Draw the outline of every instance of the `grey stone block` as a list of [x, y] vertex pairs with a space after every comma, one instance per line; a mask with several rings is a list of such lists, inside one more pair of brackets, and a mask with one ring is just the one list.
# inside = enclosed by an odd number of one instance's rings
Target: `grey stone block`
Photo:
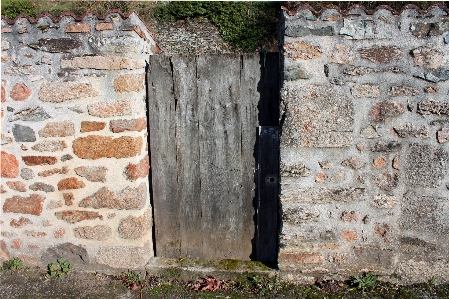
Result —
[[410, 191], [403, 195], [403, 201], [401, 207], [401, 216], [399, 222], [400, 228], [406, 230], [413, 230], [423, 232], [428, 232], [440, 234], [444, 234], [449, 232], [449, 219], [448, 214], [444, 210], [449, 209], [449, 204], [446, 199], [432, 196], [418, 195], [413, 191]]
[[449, 116], [449, 102], [445, 101], [440, 101], [426, 100], [418, 103], [417, 113], [421, 114], [422, 115], [428, 115], [432, 114], [437, 115], [445, 115]]
[[320, 203], [339, 202], [349, 202], [366, 199], [366, 190], [363, 188], [305, 188], [303, 189], [295, 189], [283, 190], [281, 194], [281, 202], [285, 203], [302, 202]]
[[34, 48], [32, 49], [53, 53], [68, 53], [72, 50], [78, 48], [82, 46], [82, 42], [78, 39], [74, 38], [62, 38], [54, 39], [46, 38], [44, 39], [39, 39], [39, 42], [29, 44], [29, 47]]
[[448, 152], [443, 149], [429, 145], [411, 144], [407, 150], [405, 174], [406, 184], [411, 186], [434, 187], [440, 186], [444, 177], [447, 172], [447, 166], [449, 159]]
[[288, 90], [284, 98], [284, 109], [285, 120], [283, 128], [283, 133], [281, 137], [281, 146], [290, 147], [346, 147], [351, 145], [353, 139], [354, 123], [354, 109], [352, 101], [343, 87], [333, 86], [326, 86], [310, 85], [305, 87], [292, 90]]
[[425, 72], [421, 73], [417, 73], [413, 75], [413, 76], [427, 81], [436, 83], [441, 81], [445, 81], [449, 79], [449, 70], [441, 69], [438, 70]]
[[312, 35], [319, 36], [333, 36], [334, 34], [334, 30], [332, 26], [323, 27], [319, 28], [311, 28], [304, 26], [298, 25], [296, 26], [288, 26], [285, 30], [285, 34], [286, 36], [295, 37], [300, 37]]
[[15, 124], [12, 129], [13, 133], [14, 139], [17, 142], [35, 142], [36, 140], [36, 135], [34, 131], [31, 127]]

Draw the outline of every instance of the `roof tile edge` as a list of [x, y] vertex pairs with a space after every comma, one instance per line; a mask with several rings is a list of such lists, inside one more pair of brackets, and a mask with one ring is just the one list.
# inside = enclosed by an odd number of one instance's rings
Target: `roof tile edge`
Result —
[[360, 9], [364, 11], [367, 15], [371, 15], [382, 9], [391, 11], [392, 15], [398, 15], [402, 14], [405, 10], [414, 9], [422, 15], [428, 14], [431, 10], [435, 8], [439, 8], [449, 14], [449, 9], [445, 7], [440, 3], [436, 3], [431, 5], [425, 10], [420, 9], [419, 7], [414, 4], [406, 4], [400, 12], [392, 8], [388, 5], [380, 5], [375, 8], [371, 10], [367, 9], [364, 5], [357, 4], [353, 5], [346, 10], [342, 10], [337, 6], [330, 4], [326, 6], [320, 10], [316, 10], [311, 6], [308, 3], [299, 5], [298, 7], [291, 6], [292, 2], [288, 2], [286, 6], [281, 7], [286, 14], [290, 16], [295, 16], [299, 12], [304, 10], [308, 10], [316, 16], [319, 16], [327, 10], [332, 9], [336, 10], [342, 15], [348, 15], [352, 10], [356, 9]]

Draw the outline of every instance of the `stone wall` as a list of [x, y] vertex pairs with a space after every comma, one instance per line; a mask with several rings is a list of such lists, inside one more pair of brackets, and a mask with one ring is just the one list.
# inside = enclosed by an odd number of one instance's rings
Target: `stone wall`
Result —
[[281, 36], [283, 40], [282, 52], [284, 73], [281, 94], [281, 181], [282, 229], [280, 235], [279, 266], [285, 278], [311, 283], [318, 278], [342, 278], [365, 271], [370, 271], [406, 282], [426, 281], [434, 276], [438, 282], [448, 281], [449, 261], [449, 99], [449, 23], [448, 12], [437, 7], [422, 13], [411, 7], [398, 14], [383, 7], [370, 14], [360, 7], [356, 7], [344, 14], [335, 9], [327, 9], [317, 16], [305, 7], [295, 12], [284, 11]]
[[69, 13], [56, 20], [46, 16], [35, 19], [19, 18], [13, 21], [2, 18], [1, 31], [1, 124], [1, 242], [0, 260], [19, 256], [29, 265], [44, 266], [61, 256], [84, 269], [95, 268], [136, 268], [144, 266], [153, 255], [151, 224], [152, 218], [148, 184], [149, 160], [147, 153], [147, 134], [145, 68], [149, 55], [157, 52], [158, 48], [144, 24], [135, 14], [124, 16], [118, 13], [111, 13], [103, 18], [90, 13], [79, 19]]

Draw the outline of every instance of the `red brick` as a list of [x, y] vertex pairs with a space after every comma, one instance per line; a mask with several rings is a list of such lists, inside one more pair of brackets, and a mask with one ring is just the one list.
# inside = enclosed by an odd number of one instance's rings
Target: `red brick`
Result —
[[41, 247], [37, 244], [31, 244], [27, 246], [29, 247], [27, 248], [34, 249], [38, 249]]
[[11, 98], [16, 101], [23, 101], [27, 99], [28, 99], [32, 92], [33, 91], [29, 88], [23, 83], [19, 83], [15, 84], [10, 93]]
[[352, 241], [357, 240], [358, 236], [358, 235], [357, 231], [349, 230], [343, 230], [342, 233], [342, 237], [347, 241]]
[[279, 256], [279, 260], [283, 262], [288, 262], [292, 264], [321, 264], [324, 260], [324, 258], [322, 254], [312, 253], [280, 253]]
[[38, 194], [32, 194], [28, 197], [15, 196], [6, 199], [3, 205], [3, 212], [8, 213], [30, 214], [33, 215], [40, 215], [43, 209], [43, 203], [46, 198]]
[[91, 30], [89, 26], [85, 24], [79, 23], [75, 23], [77, 24], [67, 24], [66, 27], [66, 33], [89, 33]]
[[58, 184], [58, 190], [60, 190], [79, 189], [85, 187], [85, 183], [82, 181], [77, 179], [77, 178], [71, 177], [73, 178], [66, 178], [61, 180]]
[[13, 154], [9, 154], [3, 151], [1, 151], [1, 177], [10, 178], [15, 178], [18, 176], [19, 172], [19, 164], [16, 158]]
[[52, 165], [57, 163], [57, 159], [56, 157], [48, 156], [22, 156], [22, 159], [27, 166], [46, 165]]
[[100, 22], [102, 23], [98, 23], [95, 28], [97, 31], [112, 30], [113, 30], [113, 24], [109, 22]]
[[150, 167], [149, 162], [149, 157], [148, 155], [142, 159], [138, 164], [128, 164], [128, 165], [125, 170], [125, 174], [128, 180], [129, 180], [133, 181], [138, 179], [139, 178], [143, 178], [148, 176], [149, 171]]
[[12, 31], [12, 27], [5, 27], [1, 29], [1, 33], [11, 33]]
[[133, 30], [134, 28], [134, 30], [141, 38], [145, 40], [147, 39], [145, 34], [143, 30], [138, 26], [136, 26], [138, 25], [134, 26]]
[[12, 241], [11, 248], [16, 249], [20, 249], [22, 247], [22, 243], [20, 239], [16, 239]]

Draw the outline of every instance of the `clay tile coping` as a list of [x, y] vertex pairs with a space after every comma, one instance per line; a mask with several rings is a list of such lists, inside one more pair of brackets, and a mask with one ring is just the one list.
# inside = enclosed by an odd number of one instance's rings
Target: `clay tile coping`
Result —
[[321, 15], [325, 10], [330, 9], [334, 9], [338, 11], [342, 15], [348, 15], [351, 10], [356, 9], [360, 9], [364, 10], [367, 15], [371, 15], [378, 11], [378, 10], [383, 9], [391, 11], [393, 15], [400, 15], [404, 11], [408, 9], [414, 9], [422, 15], [424, 15], [434, 8], [437, 7], [449, 13], [449, 10], [440, 3], [433, 4], [426, 9], [428, 10], [422, 10], [417, 6], [413, 4], [409, 4], [405, 5], [401, 11], [396, 10], [387, 5], [378, 5], [375, 9], [371, 10], [367, 9], [364, 5], [357, 4], [353, 5], [346, 10], [342, 11], [339, 7], [332, 4], [328, 4], [320, 10], [316, 11], [313, 7], [306, 3], [296, 7], [294, 2], [288, 2], [286, 6], [280, 7], [290, 16], [294, 16], [300, 11], [304, 10], [308, 10], [316, 16]]
[[40, 18], [45, 17], [49, 17], [54, 23], [58, 23], [64, 17], [69, 16], [74, 18], [76, 22], [81, 22], [88, 15], [92, 15], [96, 16], [98, 20], [104, 20], [111, 14], [115, 13], [121, 15], [122, 19], [126, 19], [130, 17], [134, 13], [145, 26], [152, 39], [156, 42], [156, 49], [160, 49], [159, 45], [147, 25], [142, 20], [138, 14], [133, 10], [126, 14], [121, 11], [122, 10], [117, 9], [113, 9], [106, 12], [103, 16], [95, 12], [87, 12], [80, 16], [78, 16], [71, 12], [66, 12], [62, 14], [58, 17], [54, 17], [54, 16], [48, 13], [43, 13], [35, 18], [29, 17], [23, 14], [19, 15], [14, 19], [12, 20], [5, 16], [1, 14], [1, 19], [5, 20], [9, 25], [13, 25], [17, 20], [21, 18], [25, 18], [32, 24], [37, 23]]
[[29, 17], [22, 14], [18, 16], [13, 20], [12, 20], [2, 14], [1, 18], [6, 20], [8, 24], [12, 25], [17, 21], [15, 20], [22, 18], [26, 18], [31, 24], [37, 23], [40, 18], [45, 17], [49, 17], [54, 23], [58, 23], [63, 17], [69, 16], [74, 18], [76, 22], [80, 22], [88, 15], [95, 15], [99, 20], [103, 20], [107, 18], [110, 14], [115, 13], [119, 14], [123, 19], [127, 19], [130, 15], [134, 13], [138, 16], [138, 15], [134, 10], [127, 14], [124, 13], [120, 10], [116, 9], [112, 9], [107, 12], [103, 15], [101, 15], [95, 12], [87, 12], [83, 15], [79, 16], [71, 12], [65, 12], [58, 17], [56, 17], [48, 13], [43, 13], [35, 18]]

